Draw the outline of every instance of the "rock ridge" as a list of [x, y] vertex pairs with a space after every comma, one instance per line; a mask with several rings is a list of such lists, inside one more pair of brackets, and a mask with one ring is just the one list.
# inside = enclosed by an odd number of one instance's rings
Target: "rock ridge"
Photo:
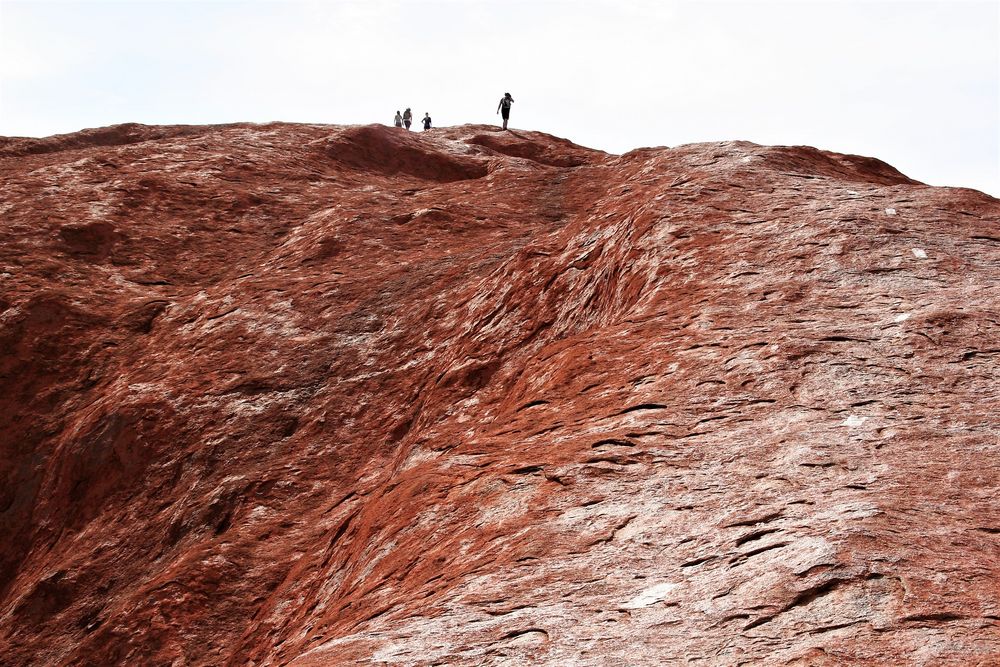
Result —
[[543, 133], [468, 125], [411, 134], [389, 127], [238, 123], [212, 126], [120, 125], [42, 139], [0, 137], [0, 645], [13, 665], [649, 664], [762, 665], [890, 664], [985, 665], [1000, 662], [1000, 510], [997, 505], [1000, 201], [971, 189], [926, 187], [875, 158], [732, 141], [606, 154]]

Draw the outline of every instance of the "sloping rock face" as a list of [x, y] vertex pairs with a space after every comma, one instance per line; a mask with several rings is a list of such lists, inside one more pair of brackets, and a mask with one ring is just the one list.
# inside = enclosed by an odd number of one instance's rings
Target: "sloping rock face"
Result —
[[543, 134], [469, 126], [410, 134], [390, 128], [274, 124], [203, 127], [122, 126], [39, 140], [0, 139], [0, 641], [5, 665], [660, 665], [987, 665], [1000, 663], [1000, 421], [1000, 228], [1000, 202], [973, 190], [929, 188], [870, 158], [734, 142], [606, 155]]

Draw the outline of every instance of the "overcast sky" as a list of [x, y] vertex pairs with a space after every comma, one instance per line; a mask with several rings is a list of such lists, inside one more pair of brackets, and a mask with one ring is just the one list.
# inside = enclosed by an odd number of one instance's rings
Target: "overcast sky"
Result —
[[497, 122], [496, 103], [506, 90], [515, 97], [510, 126], [545, 131], [613, 153], [638, 147], [736, 139], [766, 144], [800, 144], [882, 158], [913, 178], [937, 185], [970, 186], [1000, 197], [1000, 0], [900, 1], [671, 2], [667, 0], [547, 0], [180, 1], [94, 1], [0, 0], [0, 135], [42, 136], [131, 121], [155, 124], [282, 120], [341, 124], [391, 122], [395, 111], [410, 106], [419, 118], [428, 110], [438, 125]]

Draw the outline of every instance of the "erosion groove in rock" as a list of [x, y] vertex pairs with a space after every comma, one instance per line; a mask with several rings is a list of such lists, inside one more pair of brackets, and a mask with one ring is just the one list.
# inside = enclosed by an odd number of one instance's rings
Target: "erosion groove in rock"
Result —
[[973, 190], [927, 187], [872, 158], [729, 141], [606, 155], [540, 133], [465, 126], [411, 134], [385, 127], [240, 124], [202, 127], [117, 126], [46, 139], [0, 139], [0, 647], [11, 665], [648, 665], [1000, 664], [1000, 511], [997, 504], [1000, 202]]

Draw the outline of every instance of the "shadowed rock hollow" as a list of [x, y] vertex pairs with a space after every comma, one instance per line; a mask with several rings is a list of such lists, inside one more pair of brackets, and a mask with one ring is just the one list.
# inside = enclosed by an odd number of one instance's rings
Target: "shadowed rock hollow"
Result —
[[998, 507], [1000, 202], [976, 191], [925, 187], [875, 159], [733, 141], [609, 155], [542, 134], [468, 126], [410, 134], [389, 128], [275, 124], [202, 127], [121, 126], [44, 139], [0, 138], [0, 645], [10, 665], [250, 665], [429, 664], [984, 665], [1000, 663], [1000, 511]]

